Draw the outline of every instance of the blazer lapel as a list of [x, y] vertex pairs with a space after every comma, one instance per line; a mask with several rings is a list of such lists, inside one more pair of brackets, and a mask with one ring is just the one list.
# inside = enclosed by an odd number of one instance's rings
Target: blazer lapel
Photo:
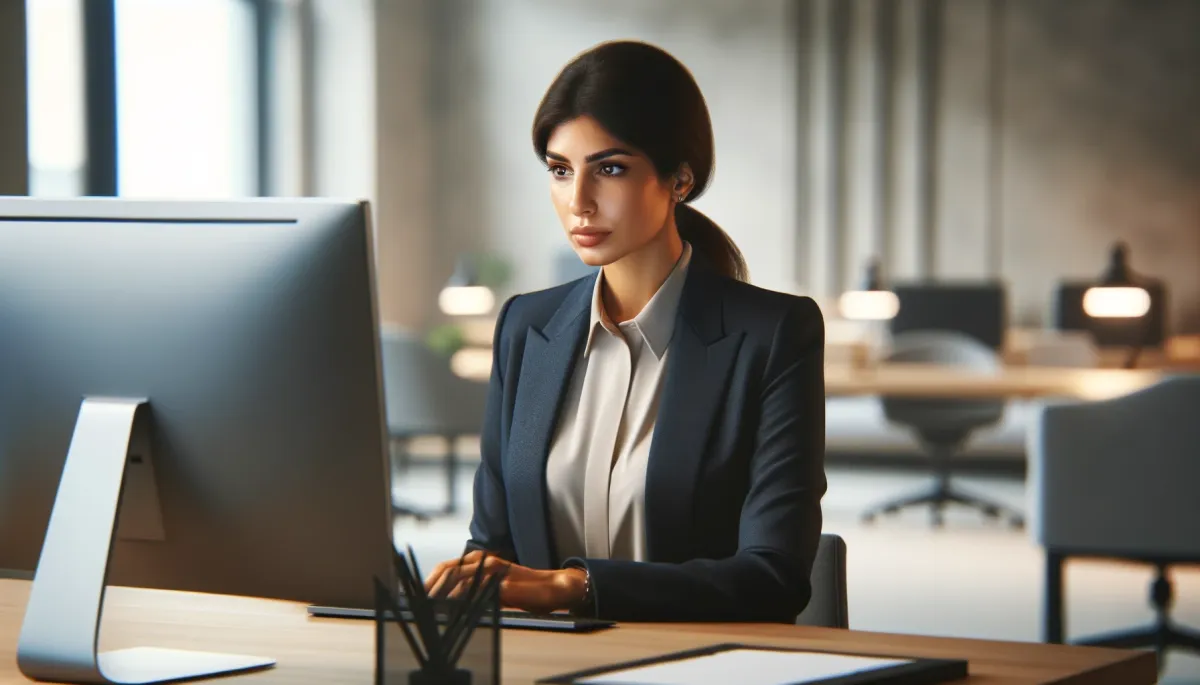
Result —
[[555, 554], [549, 529], [545, 469], [550, 446], [560, 409], [578, 354], [580, 344], [585, 341], [595, 275], [581, 281], [568, 295], [542, 331], [531, 326], [527, 332], [513, 412], [513, 421], [505, 458], [505, 478], [514, 544], [521, 564], [534, 568], [551, 568], [555, 566]]
[[719, 278], [700, 262], [693, 262], [682, 294], [663, 392], [648, 461], [645, 499], [649, 556], [652, 561], [678, 562], [684, 560], [691, 546], [687, 534], [693, 522], [694, 495], [701, 466], [718, 408], [726, 393], [731, 371], [744, 334], [727, 334], [724, 328], [721, 297], [722, 290]]

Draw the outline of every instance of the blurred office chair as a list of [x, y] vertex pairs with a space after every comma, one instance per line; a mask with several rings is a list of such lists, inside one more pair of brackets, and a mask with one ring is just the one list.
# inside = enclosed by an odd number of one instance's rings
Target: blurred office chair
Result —
[[[929, 455], [935, 481], [931, 487], [912, 495], [887, 501], [869, 509], [863, 515], [863, 521], [870, 522], [880, 513], [892, 513], [911, 506], [930, 506], [933, 526], [942, 526], [942, 511], [947, 503], [956, 503], [979, 509], [990, 518], [1006, 513], [1015, 527], [1023, 524], [1022, 515], [997, 502], [963, 492], [950, 483], [952, 459], [964, 446], [974, 431], [998, 424], [1004, 415], [1007, 400], [886, 396], [881, 398], [884, 415], [890, 422], [910, 429], [923, 450]], [[1001, 363], [997, 354], [986, 345], [967, 335], [948, 331], [915, 331], [896, 336], [886, 362], [891, 363], [930, 363], [983, 372], [997, 371]]]
[[848, 628], [848, 604], [846, 558], [846, 545], [843, 538], [835, 534], [821, 534], [811, 576], [812, 593], [809, 603], [797, 618], [796, 625], [837, 628]]
[[[384, 395], [388, 428], [395, 458], [405, 461], [410, 440], [420, 436], [439, 436], [445, 440], [446, 503], [443, 512], [451, 515], [457, 508], [456, 480], [458, 461], [457, 442], [460, 437], [479, 434], [484, 418], [487, 390], [487, 384], [461, 378], [452, 372], [447, 361], [430, 349], [420, 337], [405, 331], [383, 331], [381, 338], [381, 357]], [[422, 515], [396, 502], [399, 513]]]
[[1153, 626], [1074, 641], [1080, 644], [1128, 648], [1152, 646], [1157, 650], [1161, 667], [1166, 649], [1180, 646], [1200, 653], [1200, 633], [1175, 626], [1168, 617], [1173, 591], [1166, 572], [1170, 565], [1200, 563], [1200, 386], [1200, 376], [1178, 376], [1125, 396], [1098, 402], [1062, 402], [1040, 406], [1032, 418], [1028, 439], [1031, 536], [1046, 549], [1046, 585], [1044, 615], [1044, 640], [1061, 644], [1064, 635], [1063, 568], [1068, 557], [1088, 557], [1126, 560], [1150, 564], [1157, 570], [1149, 598], [1157, 616]]

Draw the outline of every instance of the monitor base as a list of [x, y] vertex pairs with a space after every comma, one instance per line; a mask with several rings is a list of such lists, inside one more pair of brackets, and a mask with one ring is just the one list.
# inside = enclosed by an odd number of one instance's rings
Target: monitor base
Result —
[[[138, 685], [204, 677], [273, 666], [274, 660], [257, 657], [142, 647], [99, 653], [97, 647], [113, 541], [122, 527], [126, 537], [149, 541], [165, 539], [148, 441], [149, 403], [145, 398], [84, 398], [75, 426], [34, 578], [17, 646], [17, 664], [22, 673], [33, 680], [89, 685]], [[130, 519], [128, 526], [119, 526], [122, 510]]]
[[98, 657], [98, 670], [104, 684], [125, 685], [144, 685], [215, 676], [273, 667], [276, 660], [260, 657], [144, 647], [137, 647], [100, 653]]

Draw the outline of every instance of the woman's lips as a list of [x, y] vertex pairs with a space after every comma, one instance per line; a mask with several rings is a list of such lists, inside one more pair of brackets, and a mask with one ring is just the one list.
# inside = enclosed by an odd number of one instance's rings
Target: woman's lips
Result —
[[598, 246], [602, 243], [611, 235], [610, 231], [587, 228], [578, 228], [572, 230], [571, 235], [576, 244], [584, 248], [590, 248]]

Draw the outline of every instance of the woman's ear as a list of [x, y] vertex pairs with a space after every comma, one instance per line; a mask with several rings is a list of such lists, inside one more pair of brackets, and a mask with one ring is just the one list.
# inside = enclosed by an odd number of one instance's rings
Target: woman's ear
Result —
[[683, 202], [691, 192], [694, 186], [694, 179], [689, 165], [685, 161], [674, 175], [675, 182], [672, 189], [673, 199], [677, 202]]

